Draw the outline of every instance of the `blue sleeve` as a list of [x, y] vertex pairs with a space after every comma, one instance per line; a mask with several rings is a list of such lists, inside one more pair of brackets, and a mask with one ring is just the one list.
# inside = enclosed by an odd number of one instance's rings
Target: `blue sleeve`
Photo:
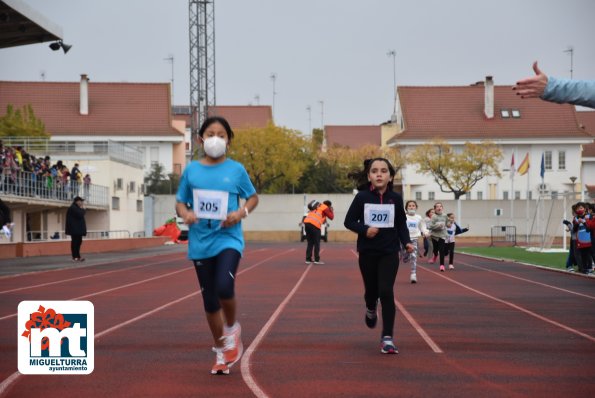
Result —
[[545, 90], [541, 98], [548, 101], [559, 103], [569, 103], [574, 105], [578, 105], [595, 108], [595, 80], [574, 80], [551, 77], [549, 77]]
[[241, 166], [240, 176], [238, 190], [239, 188], [239, 195], [241, 199], [246, 199], [256, 194], [256, 191], [245, 168]]
[[184, 171], [180, 180], [176, 196], [176, 202], [185, 203], [192, 203], [192, 194], [190, 185], [188, 179], [188, 166]]

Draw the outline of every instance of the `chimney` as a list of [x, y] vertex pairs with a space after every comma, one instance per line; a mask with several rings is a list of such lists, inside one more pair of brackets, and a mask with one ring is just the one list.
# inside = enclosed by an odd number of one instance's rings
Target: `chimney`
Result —
[[485, 80], [484, 89], [484, 113], [487, 119], [493, 119], [494, 115], [494, 85], [492, 76], [486, 76]]
[[88, 82], [89, 80], [86, 74], [81, 74], [80, 87], [80, 115], [88, 115], [89, 111], [89, 97]]

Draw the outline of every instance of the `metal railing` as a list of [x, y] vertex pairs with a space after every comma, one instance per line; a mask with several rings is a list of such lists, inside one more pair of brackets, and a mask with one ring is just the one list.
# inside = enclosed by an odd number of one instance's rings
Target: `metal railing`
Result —
[[91, 156], [95, 158], [99, 156], [106, 156], [118, 161], [135, 166], [140, 167], [144, 166], [144, 153], [132, 146], [110, 140], [98, 141], [51, 141], [48, 139], [32, 137], [2, 137], [3, 145], [13, 147], [22, 146], [27, 152], [36, 156], [44, 156], [49, 155], [54, 157], [58, 156], [79, 157]]
[[14, 173], [10, 170], [5, 168], [0, 175], [0, 195], [8, 197], [10, 196], [17, 197], [34, 198], [42, 200], [62, 201], [71, 202], [75, 196], [79, 196], [85, 199], [87, 205], [108, 208], [110, 204], [109, 199], [109, 191], [108, 187], [91, 184], [85, 184], [70, 180], [64, 181], [57, 177], [43, 176], [39, 176], [32, 172], [18, 171]]
[[517, 241], [516, 228], [515, 226], [491, 226], [491, 242], [490, 246], [505, 245], [516, 246]]
[[[85, 237], [85, 239], [122, 239], [131, 238], [132, 235], [130, 231], [126, 230], [113, 230], [109, 231], [101, 230], [90, 230]], [[28, 242], [71, 239], [64, 231], [49, 232], [47, 231], [28, 231], [26, 234]]]

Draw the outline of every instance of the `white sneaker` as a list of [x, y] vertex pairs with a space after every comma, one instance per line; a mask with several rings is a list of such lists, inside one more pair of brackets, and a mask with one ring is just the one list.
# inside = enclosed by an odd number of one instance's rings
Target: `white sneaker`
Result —
[[416, 273], [411, 273], [410, 278], [410, 282], [413, 283], [417, 283]]

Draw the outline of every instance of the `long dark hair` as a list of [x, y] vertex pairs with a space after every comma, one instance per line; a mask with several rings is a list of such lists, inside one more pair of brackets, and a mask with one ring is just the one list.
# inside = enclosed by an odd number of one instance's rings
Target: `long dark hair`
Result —
[[363, 170], [351, 172], [347, 176], [352, 179], [356, 182], [358, 191], [369, 190], [371, 184], [368, 180], [368, 175], [372, 165], [376, 161], [382, 161], [386, 163], [388, 167], [390, 175], [392, 178], [390, 182], [388, 183], [387, 190], [393, 191], [393, 180], [396, 174], [396, 172], [394, 168], [388, 159], [380, 157], [370, 159], [365, 159], [363, 162]]
[[209, 126], [215, 123], [219, 123], [223, 126], [226, 131], [228, 138], [229, 144], [232, 140], [234, 134], [228, 122], [225, 118], [218, 116], [213, 116], [207, 118], [203, 123], [199, 130], [199, 136], [202, 137]]

